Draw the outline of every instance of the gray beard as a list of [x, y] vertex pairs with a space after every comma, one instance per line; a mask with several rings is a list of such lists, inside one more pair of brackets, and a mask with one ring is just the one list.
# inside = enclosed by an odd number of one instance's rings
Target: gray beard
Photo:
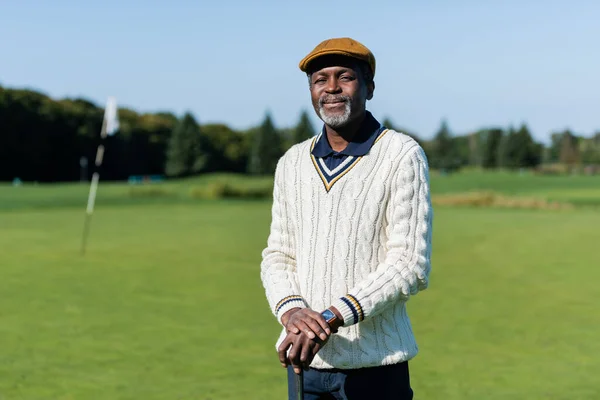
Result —
[[351, 107], [351, 100], [349, 99], [345, 101], [345, 108], [343, 114], [328, 115], [325, 110], [321, 101], [319, 104], [319, 116], [324, 123], [334, 129], [342, 127], [346, 125], [350, 121]]

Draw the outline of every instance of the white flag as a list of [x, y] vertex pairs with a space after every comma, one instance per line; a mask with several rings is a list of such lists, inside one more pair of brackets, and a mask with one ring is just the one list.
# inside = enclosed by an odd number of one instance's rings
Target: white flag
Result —
[[106, 125], [106, 134], [110, 136], [114, 135], [119, 129], [119, 123], [117, 109], [116, 99], [113, 97], [109, 97], [106, 105], [104, 118]]

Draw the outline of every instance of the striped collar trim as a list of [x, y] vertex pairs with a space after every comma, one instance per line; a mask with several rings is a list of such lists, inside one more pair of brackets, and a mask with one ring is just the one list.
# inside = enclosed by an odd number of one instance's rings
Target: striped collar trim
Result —
[[[332, 170], [329, 169], [321, 157], [316, 157], [311, 153], [316, 144], [323, 134], [323, 132], [313, 139], [310, 150], [310, 156], [314, 166], [324, 185], [328, 193], [335, 183], [349, 172], [364, 156], [349, 156], [337, 167]], [[374, 142], [373, 146], [390, 130], [385, 128], [378, 136]]]

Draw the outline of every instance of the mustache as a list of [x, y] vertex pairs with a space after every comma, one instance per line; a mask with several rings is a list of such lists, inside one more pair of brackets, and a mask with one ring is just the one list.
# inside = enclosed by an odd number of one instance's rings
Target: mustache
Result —
[[319, 106], [323, 107], [323, 104], [341, 102], [348, 103], [352, 100], [349, 96], [337, 95], [325, 95], [319, 99]]

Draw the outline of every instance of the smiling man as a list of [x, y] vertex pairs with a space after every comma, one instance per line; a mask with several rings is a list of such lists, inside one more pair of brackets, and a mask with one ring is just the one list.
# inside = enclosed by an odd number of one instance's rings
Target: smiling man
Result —
[[320, 133], [314, 138], [293, 146], [279, 161], [275, 174], [271, 229], [267, 245], [262, 254], [261, 277], [271, 309], [283, 328], [276, 345], [281, 364], [288, 369], [289, 395], [294, 399], [294, 375], [303, 371], [305, 399], [413, 399], [407, 362], [417, 355], [418, 349], [406, 308], [409, 298], [427, 287], [430, 269], [433, 209], [430, 200], [427, 159], [421, 147], [410, 137], [382, 126], [366, 109], [366, 102], [374, 96], [375, 57], [364, 45], [350, 38], [336, 38], [322, 42], [300, 62], [300, 69], [307, 74], [313, 108], [324, 124]]

